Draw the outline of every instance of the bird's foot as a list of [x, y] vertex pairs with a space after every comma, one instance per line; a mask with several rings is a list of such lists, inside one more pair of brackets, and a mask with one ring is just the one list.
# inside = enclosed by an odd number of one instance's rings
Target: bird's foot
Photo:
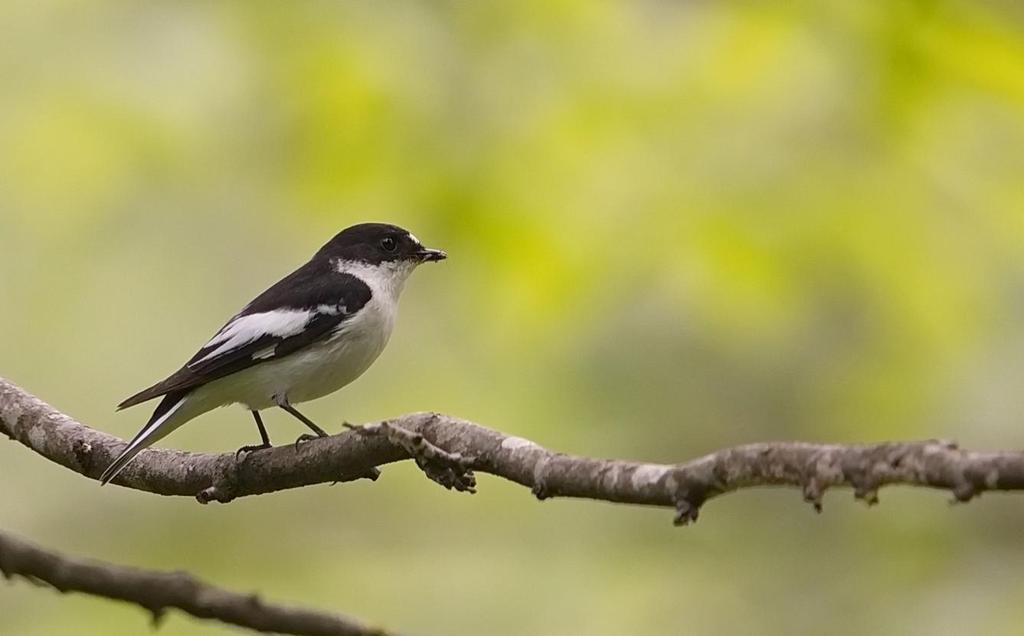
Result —
[[296, 440], [294, 444], [295, 449], [298, 450], [301, 444], [311, 441], [327, 437], [327, 435], [316, 435], [307, 433], [299, 436]]
[[272, 445], [268, 443], [260, 443], [262, 444], [249, 445], [243, 446], [236, 451], [235, 456], [237, 461], [240, 457], [240, 456], [259, 451], [272, 448]]

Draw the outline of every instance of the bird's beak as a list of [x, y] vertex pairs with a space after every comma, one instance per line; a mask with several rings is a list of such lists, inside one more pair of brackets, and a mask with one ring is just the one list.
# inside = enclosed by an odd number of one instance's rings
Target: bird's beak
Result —
[[416, 252], [422, 262], [433, 262], [445, 260], [447, 257], [447, 253], [441, 250], [427, 248], [423, 248]]

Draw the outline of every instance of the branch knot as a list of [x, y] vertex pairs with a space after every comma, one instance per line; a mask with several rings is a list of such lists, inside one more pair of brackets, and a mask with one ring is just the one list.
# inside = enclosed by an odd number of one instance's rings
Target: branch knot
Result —
[[377, 424], [358, 426], [346, 424], [348, 428], [354, 429], [362, 435], [374, 436], [381, 435], [389, 442], [403, 449], [415, 462], [428, 478], [448, 489], [472, 494], [476, 492], [476, 480], [472, 468], [476, 461], [474, 457], [464, 456], [458, 452], [449, 452], [434, 444], [419, 432], [411, 431], [393, 423], [385, 421]]

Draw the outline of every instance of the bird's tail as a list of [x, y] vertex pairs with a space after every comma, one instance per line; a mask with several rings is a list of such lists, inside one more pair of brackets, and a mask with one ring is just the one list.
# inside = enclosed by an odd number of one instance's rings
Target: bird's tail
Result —
[[187, 420], [174, 417], [189, 400], [189, 392], [174, 392], [166, 395], [157, 407], [146, 426], [133, 438], [119, 455], [106, 469], [100, 477], [101, 485], [105, 485], [113, 479], [143, 450], [168, 434]]

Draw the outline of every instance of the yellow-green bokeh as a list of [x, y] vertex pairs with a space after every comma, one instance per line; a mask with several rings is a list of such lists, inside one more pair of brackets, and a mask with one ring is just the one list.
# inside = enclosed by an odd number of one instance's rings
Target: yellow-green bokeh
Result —
[[[396, 221], [452, 256], [411, 279], [396, 332], [382, 359], [353, 386], [307, 407], [328, 429], [420, 409], [450, 412], [575, 453], [677, 462], [728, 445], [771, 439], [854, 441], [943, 436], [973, 447], [1020, 449], [1024, 440], [1024, 11], [1010, 1], [717, 3], [705, 2], [79, 2], [17, 0], [0, 4], [0, 373], [92, 426], [128, 437], [146, 420], [145, 408], [113, 414], [118, 400], [177, 368], [230, 314], [347, 224], [365, 220]], [[0, 527], [63, 551], [145, 567], [189, 570], [215, 583], [278, 600], [332, 609], [408, 632], [440, 635], [683, 634], [1018, 634], [1024, 617], [1024, 514], [1019, 497], [989, 495], [967, 506], [949, 507], [940, 493], [890, 489], [871, 511], [834, 492], [816, 517], [794, 491], [748, 491], [714, 501], [694, 528], [674, 529], [668, 512], [557, 499], [539, 505], [522, 489], [485, 476], [475, 497], [443, 492], [408, 466], [388, 466], [381, 481], [292, 491], [215, 506], [103, 488], [7, 443], [0, 464]], [[64, 597], [19, 582], [0, 587], [0, 634], [143, 634], [148, 618], [137, 608], [85, 597]], [[227, 452], [255, 439], [246, 414], [229, 408], [197, 419], [164, 442], [173, 447]], [[230, 634], [232, 629], [172, 614], [163, 629], [176, 635]], [[271, 437], [282, 443], [300, 433], [290, 418], [269, 414]]]

